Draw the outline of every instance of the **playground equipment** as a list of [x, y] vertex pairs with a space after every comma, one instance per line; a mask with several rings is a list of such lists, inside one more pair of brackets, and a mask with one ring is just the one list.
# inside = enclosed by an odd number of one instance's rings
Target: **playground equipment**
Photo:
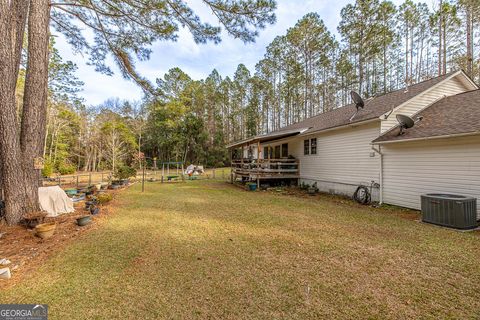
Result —
[[[166, 177], [168, 182], [169, 181], [176, 181], [180, 176], [183, 182], [184, 179], [184, 174], [183, 176], [184, 168], [183, 162], [163, 162], [161, 163], [162, 167], [161, 181], [163, 184], [164, 180], [164, 177]], [[171, 166], [174, 166], [174, 171], [172, 168], [172, 174], [171, 171]]]

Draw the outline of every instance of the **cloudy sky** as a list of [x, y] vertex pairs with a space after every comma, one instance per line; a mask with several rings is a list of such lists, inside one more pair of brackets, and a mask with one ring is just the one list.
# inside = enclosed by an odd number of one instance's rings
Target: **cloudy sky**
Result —
[[[238, 64], [243, 63], [253, 72], [255, 64], [260, 60], [265, 53], [265, 48], [276, 36], [285, 34], [287, 29], [293, 26], [301, 17], [310, 12], [318, 12], [326, 25], [332, 33], [336, 33], [336, 27], [340, 19], [340, 10], [347, 4], [354, 1], [346, 0], [277, 0], [278, 5], [276, 10], [277, 22], [260, 31], [260, 35], [255, 43], [245, 44], [240, 40], [235, 40], [227, 35], [223, 35], [222, 42], [217, 45], [210, 43], [202, 45], [195, 44], [189, 32], [184, 29], [180, 30], [178, 42], [158, 42], [152, 47], [153, 53], [150, 60], [137, 64], [137, 68], [143, 76], [154, 82], [156, 78], [162, 77], [170, 68], [179, 67], [195, 79], [205, 78], [215, 67], [222, 76], [232, 76]], [[86, 58], [75, 54], [60, 35], [57, 39], [57, 46], [63, 58], [75, 62], [79, 68], [77, 74], [80, 79], [86, 83], [81, 94], [88, 105], [97, 105], [111, 97], [118, 97], [122, 99], [137, 100], [142, 98], [142, 91], [131, 81], [123, 79], [116, 67], [110, 64], [115, 73], [113, 76], [107, 76], [96, 72], [92, 66], [86, 65]], [[188, 0], [189, 4], [204, 21], [216, 23], [213, 17], [200, 0]], [[398, 4], [401, 0], [393, 0]]]

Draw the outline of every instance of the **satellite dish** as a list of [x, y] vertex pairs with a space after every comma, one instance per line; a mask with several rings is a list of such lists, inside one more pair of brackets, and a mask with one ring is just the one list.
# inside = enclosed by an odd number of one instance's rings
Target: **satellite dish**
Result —
[[361, 97], [357, 92], [353, 91], [352, 90], [350, 94], [353, 101], [355, 103], [356, 111], [352, 117], [350, 118], [350, 122], [352, 122], [355, 116], [356, 116], [360, 109], [363, 109], [365, 104], [364, 103], [363, 99]]
[[406, 129], [409, 129], [413, 127], [416, 123], [417, 122], [422, 120], [424, 118], [422, 117], [418, 117], [416, 122], [415, 120], [414, 120], [410, 117], [406, 115], [401, 114], [397, 114], [396, 117], [397, 120], [400, 126], [400, 130], [399, 135], [403, 135], [404, 134]]
[[357, 110], [361, 108], [364, 108], [364, 102], [360, 95], [356, 92], [355, 91], [351, 91], [351, 97], [356, 106]]

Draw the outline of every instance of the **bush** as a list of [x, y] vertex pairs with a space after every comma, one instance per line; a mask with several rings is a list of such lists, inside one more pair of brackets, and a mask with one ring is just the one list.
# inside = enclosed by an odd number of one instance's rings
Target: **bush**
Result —
[[46, 160], [44, 164], [44, 168], [42, 170], [42, 176], [45, 177], [50, 177], [53, 173], [53, 166], [50, 160]]
[[129, 166], [121, 166], [117, 168], [114, 174], [114, 177], [117, 179], [121, 180], [128, 179], [128, 178], [136, 176], [136, 170], [133, 168]]
[[61, 175], [72, 174], [76, 172], [76, 166], [72, 164], [66, 163], [62, 163], [58, 165], [58, 171]]
[[112, 195], [108, 193], [102, 193], [97, 196], [97, 199], [99, 204], [105, 204], [109, 202], [113, 199]]

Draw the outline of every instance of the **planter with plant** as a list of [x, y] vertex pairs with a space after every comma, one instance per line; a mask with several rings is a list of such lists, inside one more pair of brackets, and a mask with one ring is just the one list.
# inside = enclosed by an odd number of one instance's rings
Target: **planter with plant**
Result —
[[133, 168], [129, 166], [119, 166], [115, 171], [114, 176], [117, 179], [111, 183], [114, 184], [115, 181], [117, 185], [118, 184], [123, 185], [127, 185], [129, 181], [129, 178], [137, 176], [136, 175], [136, 170]]
[[317, 186], [317, 185], [316, 181], [313, 185], [309, 186], [307, 190], [310, 195], [315, 195], [319, 190]]
[[108, 193], [98, 194], [97, 199], [98, 203], [102, 205], [107, 203], [111, 201], [113, 198], [111, 194]]
[[253, 182], [249, 182], [245, 184], [247, 185], [246, 186], [247, 190], [252, 191], [256, 191], [257, 187], [257, 184]]

